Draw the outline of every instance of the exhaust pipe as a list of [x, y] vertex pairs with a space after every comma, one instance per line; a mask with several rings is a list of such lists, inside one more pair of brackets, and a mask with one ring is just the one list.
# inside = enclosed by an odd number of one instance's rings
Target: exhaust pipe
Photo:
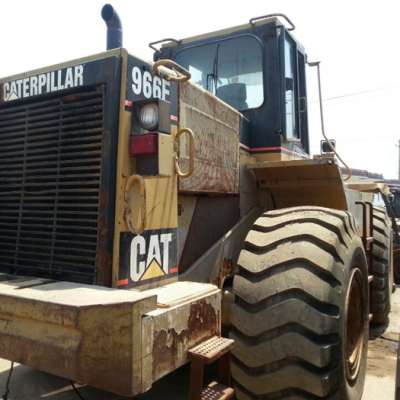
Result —
[[115, 10], [111, 4], [107, 4], [102, 7], [101, 15], [106, 24], [107, 28], [107, 50], [109, 50], [122, 47], [123, 38], [122, 35], [122, 26], [120, 18]]

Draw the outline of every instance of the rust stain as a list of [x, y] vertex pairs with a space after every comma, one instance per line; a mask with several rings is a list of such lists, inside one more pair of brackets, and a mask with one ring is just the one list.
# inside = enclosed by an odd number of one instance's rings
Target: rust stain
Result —
[[107, 220], [108, 200], [108, 190], [102, 190], [99, 194], [99, 203], [98, 226], [98, 242], [96, 259], [97, 271], [97, 283], [106, 286], [111, 286], [112, 282], [112, 260], [108, 250], [108, 246], [106, 245], [108, 232], [107, 229]]
[[217, 287], [222, 288], [224, 284], [226, 278], [232, 276], [233, 272], [233, 263], [232, 259], [223, 258], [222, 265], [221, 265], [218, 276], [210, 283], [212, 283], [217, 286]]
[[175, 369], [182, 364], [182, 358], [186, 362], [188, 349], [213, 336], [219, 334], [219, 312], [213, 308], [213, 306], [204, 300], [191, 304], [189, 316], [187, 323], [187, 328], [177, 334], [175, 329], [162, 330], [154, 332], [153, 359], [153, 378], [154, 380]]
[[190, 316], [188, 322], [188, 328], [190, 335], [191, 342], [195, 345], [202, 340], [204, 340], [204, 332], [210, 337], [217, 334], [219, 324], [218, 317], [216, 311], [211, 304], [207, 303], [204, 299], [199, 302], [191, 305]]

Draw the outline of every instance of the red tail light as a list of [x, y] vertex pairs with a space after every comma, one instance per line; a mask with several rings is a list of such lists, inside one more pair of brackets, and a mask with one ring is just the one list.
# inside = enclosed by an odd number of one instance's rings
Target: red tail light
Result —
[[154, 155], [158, 153], [158, 134], [152, 133], [151, 134], [133, 135], [130, 136], [129, 151], [130, 156], [149, 155]]

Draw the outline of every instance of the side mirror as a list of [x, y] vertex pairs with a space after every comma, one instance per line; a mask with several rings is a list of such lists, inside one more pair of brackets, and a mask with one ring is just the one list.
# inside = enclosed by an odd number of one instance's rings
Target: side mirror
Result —
[[330, 154], [334, 153], [333, 149], [336, 149], [336, 140], [332, 139], [328, 141], [324, 140], [321, 140], [320, 148], [321, 154]]
[[291, 78], [286, 77], [285, 80], [285, 89], [286, 91], [290, 90], [294, 90], [294, 80], [295, 79]]

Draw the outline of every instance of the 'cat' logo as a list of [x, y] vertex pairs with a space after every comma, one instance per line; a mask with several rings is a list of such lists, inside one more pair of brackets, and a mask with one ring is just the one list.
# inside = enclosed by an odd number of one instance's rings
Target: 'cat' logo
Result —
[[131, 280], [135, 282], [141, 280], [143, 280], [165, 275], [169, 273], [169, 246], [172, 241], [172, 233], [165, 233], [163, 234], [152, 234], [147, 242], [144, 236], [139, 235], [133, 238], [131, 244], [131, 266], [130, 270]]
[[117, 284], [120, 287], [131, 287], [147, 283], [153, 279], [170, 278], [178, 273], [177, 258], [177, 228], [169, 228], [171, 229], [148, 230], [139, 235], [128, 232], [121, 233], [120, 244], [120, 265]]

